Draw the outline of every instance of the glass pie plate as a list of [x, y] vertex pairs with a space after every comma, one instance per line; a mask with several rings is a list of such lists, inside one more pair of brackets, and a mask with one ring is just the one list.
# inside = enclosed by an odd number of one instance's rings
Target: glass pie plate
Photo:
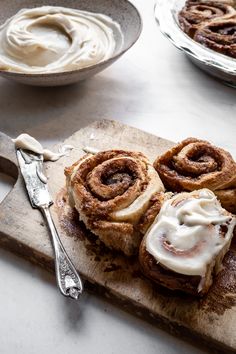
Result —
[[225, 83], [236, 88], [236, 60], [234, 59], [218, 53], [199, 44], [186, 35], [181, 29], [178, 22], [178, 14], [185, 4], [186, 0], [157, 0], [155, 7], [155, 17], [159, 25], [161, 32], [172, 42], [174, 46], [183, 51], [196, 65], [209, 74], [221, 80]]

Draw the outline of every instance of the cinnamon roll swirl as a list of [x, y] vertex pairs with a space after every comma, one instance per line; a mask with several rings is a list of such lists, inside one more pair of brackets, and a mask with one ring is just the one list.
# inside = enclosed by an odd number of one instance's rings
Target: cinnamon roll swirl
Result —
[[141, 243], [139, 257], [140, 263], [144, 274], [159, 284], [164, 286], [172, 290], [179, 290], [196, 295], [201, 295], [206, 293], [212, 283], [213, 277], [219, 271], [223, 259], [230, 246], [233, 235], [233, 231], [236, 223], [236, 218], [230, 213], [223, 209], [213, 192], [207, 189], [202, 189], [189, 193], [185, 192], [176, 195], [170, 199], [164, 202], [159, 213], [154, 222]]
[[211, 20], [218, 19], [222, 21], [231, 17], [235, 15], [236, 12], [233, 6], [233, 1], [224, 1], [202, 0], [192, 0], [187, 1], [185, 7], [180, 11], [178, 16], [179, 22], [181, 29], [191, 37], [194, 37], [195, 32], [199, 29], [199, 25], [200, 25]]
[[208, 48], [220, 53], [231, 57], [236, 58], [236, 15], [232, 18], [228, 19], [222, 18], [211, 21], [201, 25], [197, 30], [194, 35], [193, 39], [197, 42], [203, 45]]
[[159, 174], [164, 184], [167, 189], [174, 192], [191, 191], [203, 188], [208, 188], [214, 192], [219, 198], [224, 208], [231, 212], [236, 213], [236, 164], [231, 155], [226, 151], [213, 145], [206, 141], [193, 138], [188, 138], [172, 148], [163, 155], [157, 158], [153, 165]]
[[141, 233], [139, 227], [139, 222], [142, 215], [148, 208], [150, 200], [155, 194], [164, 190], [164, 187], [157, 173], [149, 161], [142, 153], [136, 152], [130, 152], [119, 150], [111, 150], [98, 153], [94, 155], [88, 154], [70, 167], [65, 169], [65, 173], [67, 178], [67, 190], [69, 195], [70, 201], [75, 207], [79, 213], [80, 219], [85, 223], [86, 227], [96, 235], [110, 248], [121, 251], [125, 254], [129, 256], [137, 252], [141, 239]]

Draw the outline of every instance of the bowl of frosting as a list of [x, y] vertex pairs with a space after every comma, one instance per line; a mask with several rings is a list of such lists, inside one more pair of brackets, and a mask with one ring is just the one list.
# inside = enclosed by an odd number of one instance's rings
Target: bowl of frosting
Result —
[[26, 84], [38, 86], [57, 86], [70, 84], [91, 77], [109, 66], [130, 48], [138, 40], [142, 27], [142, 21], [138, 11], [128, 0], [52, 0], [48, 6], [48, 0], [1, 0], [0, 25], [0, 74], [4, 77]]

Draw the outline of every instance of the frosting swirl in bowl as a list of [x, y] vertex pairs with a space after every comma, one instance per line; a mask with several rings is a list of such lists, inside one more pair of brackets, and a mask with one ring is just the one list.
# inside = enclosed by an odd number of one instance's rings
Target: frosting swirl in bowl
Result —
[[222, 208], [214, 193], [207, 189], [204, 189], [190, 193], [182, 193], [175, 196], [164, 203], [158, 216], [148, 232], [146, 240], [146, 249], [155, 259], [159, 263], [169, 269], [181, 274], [188, 275], [197, 275], [204, 276], [208, 265], [231, 240], [236, 220], [234, 216]]
[[32, 74], [60, 72], [79, 69], [93, 65], [106, 60], [113, 56], [119, 50], [123, 43], [123, 35], [119, 24], [106, 15], [94, 13], [61, 7], [47, 6], [30, 9], [23, 9], [11, 18], [6, 21], [0, 28], [0, 70]]

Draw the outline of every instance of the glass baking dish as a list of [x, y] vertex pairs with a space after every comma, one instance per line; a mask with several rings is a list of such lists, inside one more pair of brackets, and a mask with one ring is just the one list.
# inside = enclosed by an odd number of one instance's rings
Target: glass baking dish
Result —
[[209, 74], [221, 80], [225, 83], [236, 88], [236, 59], [234, 59], [218, 53], [199, 44], [193, 40], [183, 32], [179, 26], [178, 19], [178, 14], [185, 4], [185, 0], [157, 0], [155, 7], [155, 17], [162, 33], [172, 42], [174, 46], [183, 51], [196, 65]]

